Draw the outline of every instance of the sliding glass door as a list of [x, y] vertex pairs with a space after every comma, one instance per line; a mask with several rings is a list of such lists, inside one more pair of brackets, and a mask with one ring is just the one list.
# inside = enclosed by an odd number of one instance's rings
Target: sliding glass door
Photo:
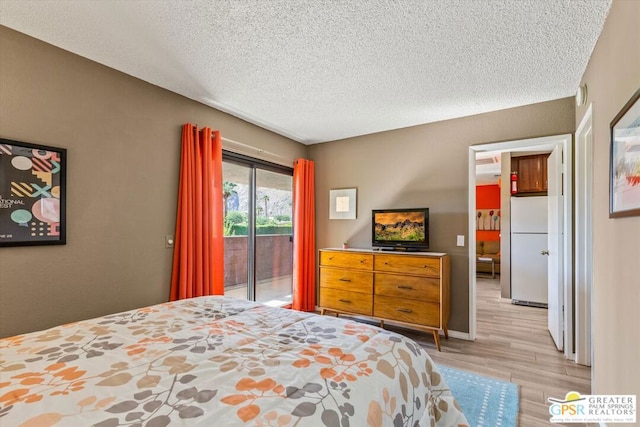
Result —
[[273, 305], [285, 305], [291, 303], [293, 246], [292, 239], [292, 169], [235, 154], [223, 152], [223, 182], [225, 246], [225, 294], [236, 297], [245, 298]]
[[256, 243], [255, 247], [256, 275], [255, 301], [282, 305], [291, 303], [293, 245], [292, 240], [292, 176], [276, 172], [258, 169], [256, 173]]
[[241, 298], [248, 298], [248, 277], [249, 237], [248, 233], [250, 185], [252, 171], [249, 166], [223, 160], [223, 213], [224, 217], [225, 285], [225, 295]]

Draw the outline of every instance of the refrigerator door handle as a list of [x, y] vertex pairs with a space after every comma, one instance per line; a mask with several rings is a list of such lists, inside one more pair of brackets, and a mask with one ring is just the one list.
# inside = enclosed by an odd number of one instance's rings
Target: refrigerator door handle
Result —
[[542, 252], [541, 250], [541, 255], [546, 255], [548, 256], [550, 254], [548, 250], [543, 250]]

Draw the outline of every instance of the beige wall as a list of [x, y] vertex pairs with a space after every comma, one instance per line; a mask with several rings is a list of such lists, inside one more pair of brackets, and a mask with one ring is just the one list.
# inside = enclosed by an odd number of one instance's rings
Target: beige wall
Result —
[[610, 219], [608, 215], [609, 201], [609, 178], [610, 122], [640, 86], [640, 1], [617, 1], [613, 3], [602, 33], [596, 45], [582, 81], [588, 85], [587, 105], [576, 110], [576, 124], [580, 124], [589, 103], [593, 104], [594, 153], [593, 176], [593, 268], [594, 278], [592, 323], [593, 321], [594, 373], [593, 391], [599, 394], [635, 394], [640, 397], [640, 253], [640, 217]]
[[[371, 247], [370, 217], [372, 208], [430, 207], [431, 250], [452, 254], [452, 304], [449, 328], [455, 331], [468, 332], [468, 313], [469, 271], [468, 246], [456, 247], [456, 235], [464, 235], [468, 243], [468, 153], [470, 145], [551, 135], [573, 133], [575, 129], [574, 105], [572, 97], [559, 100], [474, 116], [310, 146], [308, 152], [316, 167], [316, 227], [318, 247], [336, 247], [346, 240], [353, 247]], [[353, 188], [357, 188], [357, 220], [329, 220], [329, 190], [333, 188]]]
[[15, 140], [68, 148], [67, 246], [0, 248], [0, 337], [41, 329], [58, 324], [166, 301], [169, 293], [172, 251], [165, 248], [165, 234], [174, 234], [181, 130], [182, 123], [191, 122], [221, 130], [222, 136], [264, 150], [271, 155], [232, 145], [228, 148], [291, 167], [294, 158], [306, 156], [305, 146], [193, 101], [0, 26], [0, 137]]

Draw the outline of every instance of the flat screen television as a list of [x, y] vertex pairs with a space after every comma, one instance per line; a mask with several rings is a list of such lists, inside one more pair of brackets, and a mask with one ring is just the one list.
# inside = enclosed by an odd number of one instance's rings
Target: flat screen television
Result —
[[381, 209], [372, 211], [372, 243], [373, 247], [383, 250], [396, 250], [419, 251], [429, 249], [429, 208], [408, 208], [406, 209]]

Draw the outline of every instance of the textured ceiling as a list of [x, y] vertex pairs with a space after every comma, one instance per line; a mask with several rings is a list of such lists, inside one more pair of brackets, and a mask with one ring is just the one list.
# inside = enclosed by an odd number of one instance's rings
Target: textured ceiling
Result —
[[241, 118], [305, 144], [328, 141], [572, 96], [576, 91], [611, 4], [609, 0], [368, 0], [248, 0], [62, 1], [0, 0], [0, 20], [1, 24]]

